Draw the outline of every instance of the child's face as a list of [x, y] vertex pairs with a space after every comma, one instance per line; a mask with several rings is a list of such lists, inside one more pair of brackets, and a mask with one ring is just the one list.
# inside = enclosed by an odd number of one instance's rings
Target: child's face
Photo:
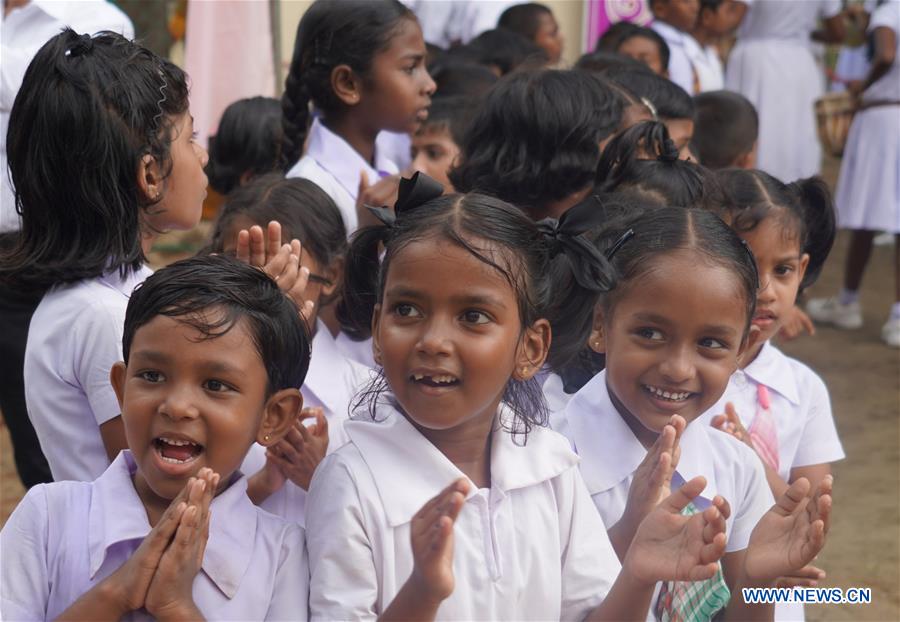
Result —
[[651, 8], [654, 14], [657, 18], [666, 22], [673, 26], [677, 29], [686, 32], [690, 32], [695, 27], [699, 13], [700, 8], [700, 4], [699, 0], [656, 0], [651, 3]]
[[194, 140], [193, 119], [188, 111], [175, 120], [174, 139], [170, 146], [171, 172], [148, 197], [152, 200], [157, 191], [162, 199], [145, 212], [148, 223], [155, 231], [180, 230], [187, 230], [196, 226], [200, 219], [202, 211], [202, 205], [207, 193], [207, 177], [203, 170], [208, 161], [208, 152]]
[[[526, 377], [532, 377], [543, 362], [549, 342], [549, 328], [538, 335], [535, 330], [522, 328], [516, 294], [503, 275], [456, 244], [434, 237], [409, 243], [393, 257], [389, 267], [382, 303], [377, 306], [373, 320], [373, 335], [376, 360], [382, 364], [388, 384], [407, 417], [422, 430], [463, 432], [480, 428], [492, 421], [508, 381], [515, 374], [521, 379], [523, 367], [527, 367]], [[503, 265], [504, 259], [491, 251], [491, 243], [472, 239], [475, 247], [486, 247], [485, 253]]]
[[632, 36], [618, 45], [617, 52], [634, 59], [647, 65], [655, 74], [665, 77], [667, 74], [666, 68], [663, 66], [659, 48], [655, 41], [643, 36]]
[[788, 313], [794, 306], [799, 288], [809, 261], [809, 255], [801, 252], [799, 239], [795, 232], [795, 227], [783, 221], [779, 214], [773, 211], [752, 230], [748, 232], [739, 232], [740, 237], [746, 240], [754, 254], [759, 272], [760, 288], [757, 297], [757, 307], [752, 323], [761, 330], [757, 343], [761, 344], [775, 335], [781, 327]]
[[446, 193], [453, 193], [454, 189], [448, 177], [448, 172], [461, 152], [446, 127], [436, 127], [426, 126], [413, 135], [411, 149], [413, 159], [412, 164], [413, 169], [424, 173], [442, 184]]
[[590, 346], [606, 353], [607, 384], [619, 413], [646, 447], [651, 444], [673, 414], [679, 414], [689, 423], [711, 407], [724, 393], [729, 378], [738, 366], [738, 357], [744, 347], [744, 330], [747, 318], [746, 301], [733, 272], [692, 250], [680, 250], [655, 257], [653, 268], [627, 285], [608, 317], [599, 312]]
[[558, 24], [552, 14], [544, 13], [539, 16], [539, 26], [534, 38], [535, 44], [544, 49], [548, 56], [550, 64], [554, 64], [560, 61], [564, 44], [564, 39], [560, 31]]
[[700, 24], [706, 31], [715, 36], [722, 36], [734, 30], [739, 24], [736, 14], [735, 0], [724, 0], [715, 10], [707, 9], [700, 11], [699, 16], [699, 20]]
[[359, 101], [362, 110], [377, 126], [376, 130], [388, 130], [398, 132], [413, 133], [426, 118], [432, 95], [436, 87], [425, 66], [426, 48], [421, 29], [414, 19], [402, 19], [388, 48], [374, 56], [369, 76], [363, 82], [362, 96]]
[[694, 123], [692, 119], [667, 118], [663, 120], [671, 138], [679, 152], [679, 158], [685, 160], [691, 159], [691, 155], [689, 149], [689, 145], [692, 139], [694, 132]]
[[[177, 318], [157, 316], [136, 331], [131, 345], [128, 365], [117, 363], [110, 374], [119, 401], [127, 440], [138, 467], [134, 486], [147, 507], [165, 507], [203, 466], [220, 473], [222, 483], [239, 467], [252, 443], [269, 435], [267, 445], [285, 432], [272, 428], [279, 413], [273, 412], [282, 394], [296, 390], [279, 391], [266, 399], [268, 376], [245, 320], [238, 320], [226, 334], [207, 339], [200, 331]], [[220, 310], [212, 309], [207, 313], [219, 315]], [[302, 399], [293, 403], [299, 411]]]

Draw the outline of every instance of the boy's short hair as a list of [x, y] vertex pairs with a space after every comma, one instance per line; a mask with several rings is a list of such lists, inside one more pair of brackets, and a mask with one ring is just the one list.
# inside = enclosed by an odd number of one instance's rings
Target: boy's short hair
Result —
[[438, 130], [447, 130], [456, 146], [462, 145], [467, 130], [478, 108], [478, 101], [471, 98], [460, 96], [452, 97], [435, 97], [432, 101], [427, 120], [421, 124], [417, 134]]
[[507, 8], [500, 16], [497, 24], [498, 28], [504, 28], [517, 33], [533, 41], [539, 29], [539, 20], [542, 15], [553, 15], [551, 10], [543, 4], [531, 2], [530, 3], [518, 4]]
[[610, 68], [606, 73], [606, 77], [613, 82], [623, 87], [640, 98], [644, 98], [653, 104], [656, 114], [662, 119], [694, 119], [695, 111], [695, 105], [690, 95], [682, 88], [673, 82], [654, 73], [648, 68], [642, 68], [638, 70], [628, 67]]
[[758, 115], [752, 103], [739, 93], [723, 90], [701, 93], [693, 98], [696, 106], [695, 129], [693, 140], [703, 165], [714, 170], [732, 166], [741, 156], [750, 152], [758, 137]]
[[[241, 320], [245, 320], [254, 344], [268, 375], [267, 396], [282, 389], [302, 387], [309, 366], [311, 350], [309, 331], [296, 306], [264, 272], [225, 255], [204, 255], [176, 262], [157, 271], [136, 288], [127, 305], [123, 336], [123, 359], [128, 364], [131, 345], [137, 330], [159, 316], [175, 318], [199, 331], [209, 340], [227, 333]], [[206, 311], [222, 311], [210, 315]]]
[[479, 97], [488, 92], [500, 78], [485, 65], [446, 58], [438, 62], [434, 67], [429, 70], [436, 85], [435, 97], [452, 97], [456, 96]]
[[612, 68], [624, 67], [635, 69], [641, 69], [645, 65], [639, 61], [632, 58], [616, 52], [602, 51], [584, 53], [577, 61], [574, 67], [575, 69], [589, 71], [593, 73], [600, 73]]

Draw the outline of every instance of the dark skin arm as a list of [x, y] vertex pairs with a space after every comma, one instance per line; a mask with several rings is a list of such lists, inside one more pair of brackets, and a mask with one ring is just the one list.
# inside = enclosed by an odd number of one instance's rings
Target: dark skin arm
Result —
[[873, 32], [875, 50], [869, 73], [863, 81], [853, 81], [847, 86], [850, 92], [858, 96], [887, 73], [896, 60], [896, 53], [897, 33], [886, 27], [878, 27]]

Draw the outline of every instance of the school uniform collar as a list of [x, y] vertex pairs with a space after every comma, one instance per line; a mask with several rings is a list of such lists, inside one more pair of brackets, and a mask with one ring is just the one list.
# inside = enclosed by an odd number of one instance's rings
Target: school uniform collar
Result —
[[[424, 504], [457, 478], [467, 477], [432, 444], [391, 404], [378, 405], [376, 421], [357, 419], [346, 422], [345, 431], [362, 456], [371, 471], [384, 506], [388, 523], [393, 527], [408, 523]], [[520, 437], [515, 440], [509, 432], [499, 427], [500, 420], [512, 414], [502, 405], [492, 437], [491, 458], [491, 490], [501, 495], [552, 479], [578, 463], [578, 459], [562, 437], [545, 428], [536, 427], [530, 431], [524, 446]], [[476, 487], [472, 484], [467, 499], [476, 494]], [[404, 482], [398, 486], [397, 473], [403, 473]]]
[[119, 292], [129, 298], [136, 287], [153, 273], [151, 269], [144, 265], [135, 270], [129, 270], [124, 277], [120, 275], [118, 269], [109, 271], [102, 275], [99, 280], [102, 284], [111, 289]]
[[680, 46], [685, 44], [687, 37], [686, 33], [663, 21], [659, 20], [654, 20], [652, 23], [652, 29], [658, 33], [667, 43], [673, 43]]
[[768, 341], [763, 346], [756, 358], [744, 369], [737, 371], [738, 375], [742, 373], [752, 380], [773, 390], [795, 405], [800, 405], [800, 398], [797, 388], [797, 381], [793, 367], [785, 355]]
[[376, 146], [374, 154], [375, 167], [371, 166], [346, 140], [330, 130], [317, 117], [313, 120], [310, 130], [306, 154], [332, 175], [337, 181], [355, 200], [358, 194], [361, 171], [365, 170], [370, 184], [377, 182], [381, 177], [398, 173], [399, 169], [394, 163], [382, 155]]
[[[102, 565], [111, 547], [118, 543], [146, 538], [151, 529], [144, 507], [134, 487], [132, 477], [136, 470], [136, 464], [130, 450], [123, 450], [116, 458], [107, 470], [93, 483], [89, 522], [89, 541], [90, 575], [92, 579]], [[201, 568], [228, 598], [233, 598], [250, 564], [254, 534], [257, 528], [257, 510], [246, 495], [246, 478], [239, 476], [227, 490], [218, 495], [212, 502], [209, 535]]]
[[357, 381], [357, 377], [347, 379], [348, 374], [358, 375], [360, 382], [365, 377], [362, 370], [356, 371], [354, 362], [342, 354], [328, 328], [321, 320], [317, 320], [316, 333], [312, 342], [312, 361], [304, 382], [303, 390], [308, 390], [324, 405], [327, 410], [337, 416], [348, 417], [351, 396], [347, 387]]
[[[619, 414], [611, 400], [606, 382], [606, 370], [599, 373], [573, 396], [566, 409], [565, 416], [575, 448], [581, 459], [581, 473], [591, 495], [607, 491], [619, 485], [633, 474], [648, 453]], [[680, 440], [682, 449], [677, 472], [685, 482], [701, 474], [708, 480], [703, 496], [711, 499], [715, 494], [716, 487], [711, 456], [708, 448], [710, 440], [702, 423], [696, 422], [687, 426]]]

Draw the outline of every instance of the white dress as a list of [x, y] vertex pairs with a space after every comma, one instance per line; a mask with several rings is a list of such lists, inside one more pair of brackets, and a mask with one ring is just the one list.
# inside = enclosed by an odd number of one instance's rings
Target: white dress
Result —
[[[900, 103], [863, 109], [857, 113], [851, 126], [838, 180], [835, 200], [838, 213], [838, 223], [841, 228], [890, 232], [896, 234], [900, 233]], [[898, 48], [895, 60], [889, 71], [863, 93], [862, 102], [889, 101], [900, 102], [900, 0], [891, 0], [876, 9], [872, 16], [869, 27], [870, 32], [878, 27], [890, 27], [897, 36]]]
[[841, 11], [841, 0], [756, 0], [751, 3], [744, 0], [750, 7], [738, 33], [738, 41], [729, 58], [725, 76], [725, 88], [741, 93], [755, 105], [759, 116], [758, 168], [786, 182], [817, 174], [821, 164], [821, 149], [817, 137], [814, 102], [825, 93], [825, 78], [815, 60], [810, 34], [816, 27], [818, 18], [832, 16]]

